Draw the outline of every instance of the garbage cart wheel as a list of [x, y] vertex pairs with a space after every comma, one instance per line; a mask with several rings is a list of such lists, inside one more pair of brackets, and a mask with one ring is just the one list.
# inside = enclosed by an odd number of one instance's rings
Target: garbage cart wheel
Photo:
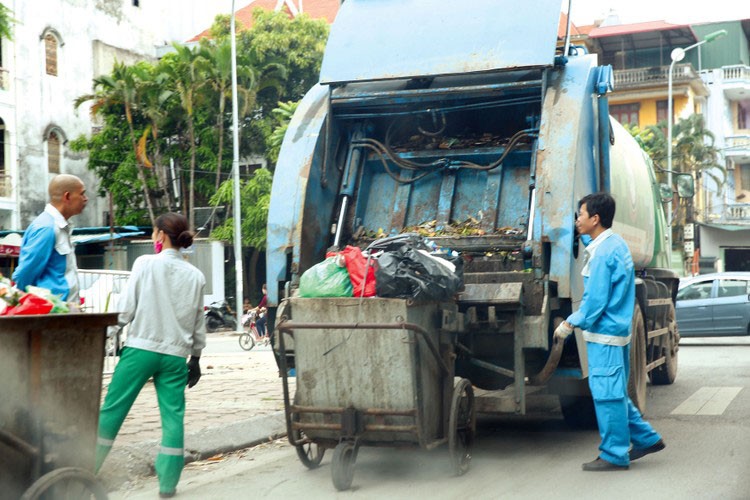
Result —
[[246, 351], [249, 351], [253, 349], [255, 345], [255, 341], [249, 333], [244, 333], [239, 336], [239, 344], [242, 349]]
[[335, 447], [331, 466], [333, 484], [338, 491], [344, 491], [350, 488], [353, 480], [354, 472], [354, 466], [356, 459], [356, 446], [350, 442], [345, 441], [340, 443]]
[[[304, 443], [295, 446], [297, 454], [301, 462], [309, 469], [314, 469], [319, 466], [323, 458], [326, 449], [309, 440], [303, 431], [293, 429], [292, 432], [293, 441]], [[293, 413], [293, 422], [299, 422], [299, 413]], [[295, 406], [297, 403], [297, 399], [295, 396]]]
[[452, 401], [448, 432], [449, 430], [448, 440], [451, 462], [456, 475], [462, 475], [468, 471], [471, 460], [471, 452], [476, 430], [476, 414], [474, 404], [474, 396], [472, 386], [468, 379], [461, 379], [455, 384]]
[[42, 498], [69, 499], [93, 498], [97, 500], [104, 500], [108, 498], [106, 491], [93, 474], [85, 469], [73, 467], [67, 467], [54, 470], [44, 475], [32, 484], [22, 496], [20, 500], [34, 500]]

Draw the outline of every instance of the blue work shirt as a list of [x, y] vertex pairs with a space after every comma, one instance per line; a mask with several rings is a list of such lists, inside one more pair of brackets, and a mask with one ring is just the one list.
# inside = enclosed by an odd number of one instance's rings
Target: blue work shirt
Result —
[[47, 288], [64, 300], [78, 300], [77, 269], [75, 265], [74, 248], [70, 240], [70, 226], [61, 214], [55, 208], [48, 204], [44, 211], [33, 221], [25, 231], [21, 246], [18, 266], [13, 274], [12, 279], [18, 288], [25, 291], [27, 285], [31, 285]]
[[[588, 341], [626, 345], [625, 338], [629, 337], [635, 301], [635, 279], [634, 266], [630, 252], [624, 240], [608, 228], [589, 244], [585, 250], [585, 264], [581, 273], [584, 278], [584, 292], [579, 309], [567, 318], [568, 323], [584, 330], [584, 338]], [[622, 337], [611, 341], [603, 336]]]

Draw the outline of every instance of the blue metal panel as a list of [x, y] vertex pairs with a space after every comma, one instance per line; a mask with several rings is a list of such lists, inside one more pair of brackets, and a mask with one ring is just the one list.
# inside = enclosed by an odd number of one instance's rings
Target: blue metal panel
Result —
[[[528, 220], [529, 175], [530, 151], [521, 150], [508, 155], [503, 165], [488, 172], [474, 169], [441, 170], [411, 184], [398, 183], [386, 173], [380, 160], [371, 157], [365, 162], [360, 180], [355, 211], [355, 226], [362, 226], [369, 231], [382, 230], [393, 235], [400, 232], [405, 228], [436, 220], [438, 228], [454, 221], [462, 222], [471, 217], [481, 222], [481, 227], [490, 234], [500, 227], [526, 228]], [[461, 153], [462, 159], [480, 164], [486, 164], [500, 156], [502, 148], [498, 149]], [[401, 170], [391, 163], [393, 173], [405, 180], [411, 179], [411, 170]], [[419, 154], [420, 161], [431, 159], [423, 154]], [[447, 152], [436, 152], [438, 158], [446, 156]], [[456, 161], [458, 153], [453, 153], [452, 159]]]
[[595, 135], [596, 113], [594, 107], [594, 85], [597, 59], [594, 54], [570, 59], [566, 66], [552, 73], [542, 112], [542, 123], [538, 141], [536, 210], [539, 226], [538, 241], [549, 241], [551, 245], [550, 280], [558, 282], [558, 292], [561, 297], [580, 297], [582, 293], [582, 282], [580, 272], [583, 253], [581, 248], [577, 259], [573, 259], [574, 225], [574, 216], [579, 198], [596, 190]]
[[[279, 300], [277, 283], [284, 282], [291, 271], [287, 266], [290, 259], [293, 269], [299, 269], [303, 252], [319, 254], [325, 251], [326, 237], [306, 238], [306, 247], [302, 249], [303, 231], [323, 233], [330, 227], [331, 206], [334, 200], [338, 182], [328, 182], [333, 185], [333, 195], [325, 193], [320, 181], [320, 137], [323, 133], [327, 107], [328, 87], [316, 86], [311, 89], [301, 102], [290, 124], [283, 142], [273, 181], [267, 228], [267, 267], [268, 301], [271, 306], [278, 305]], [[318, 210], [318, 215], [310, 214], [311, 207]], [[337, 169], [329, 168], [328, 173]]]
[[537, 0], [533, 2], [520, 2], [513, 0], [467, 0], [461, 1], [423, 0], [348, 0], [342, 6], [332, 27], [321, 70], [321, 82], [325, 84], [493, 71], [503, 69], [551, 66], [554, 62], [556, 39], [561, 7], [560, 0]]

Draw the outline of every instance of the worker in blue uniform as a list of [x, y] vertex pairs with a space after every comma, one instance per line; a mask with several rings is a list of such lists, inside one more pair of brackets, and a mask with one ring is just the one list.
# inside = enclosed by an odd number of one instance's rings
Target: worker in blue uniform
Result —
[[584, 281], [584, 292], [579, 308], [557, 327], [554, 333], [556, 338], [563, 340], [571, 334], [574, 328], [580, 328], [587, 345], [589, 385], [593, 399], [601, 437], [600, 454], [594, 461], [582, 464], [585, 471], [628, 470], [630, 461], [664, 449], [665, 445], [661, 437], [642, 416], [626, 393], [629, 370], [629, 350], [631, 338], [631, 325], [635, 302], [635, 278], [633, 261], [625, 241], [611, 229], [615, 211], [615, 200], [608, 193], [593, 193], [579, 200], [576, 226], [583, 239], [591, 239], [584, 252], [584, 266], [581, 273]]

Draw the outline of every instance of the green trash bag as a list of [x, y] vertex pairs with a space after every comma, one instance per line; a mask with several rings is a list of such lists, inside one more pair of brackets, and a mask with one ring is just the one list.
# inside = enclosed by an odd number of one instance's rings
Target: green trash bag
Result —
[[350, 297], [354, 294], [348, 272], [342, 259], [342, 265], [338, 265], [339, 258], [335, 256], [327, 258], [323, 261], [315, 265], [303, 273], [300, 279], [300, 287], [299, 289], [301, 297], [313, 298], [314, 297]]

